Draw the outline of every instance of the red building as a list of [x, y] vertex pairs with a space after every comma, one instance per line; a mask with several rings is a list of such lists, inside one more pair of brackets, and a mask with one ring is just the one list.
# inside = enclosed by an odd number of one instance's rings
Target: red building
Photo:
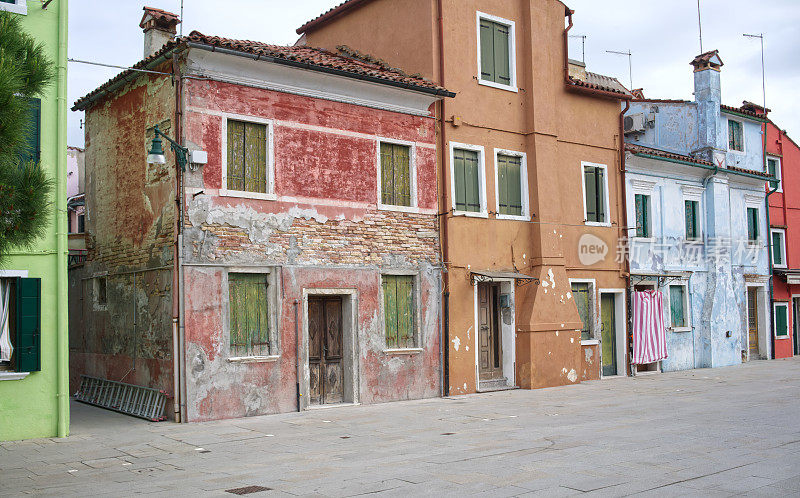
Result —
[[[798, 325], [800, 321], [800, 146], [773, 122], [769, 120], [766, 125], [766, 158], [768, 172], [778, 178], [779, 182], [767, 184], [767, 192], [774, 191], [768, 196], [769, 210], [770, 235], [773, 275], [772, 332], [774, 343], [774, 358], [784, 358], [800, 354], [800, 346], [798, 342]], [[747, 108], [763, 114], [763, 108], [754, 104], [745, 102], [743, 108]]]
[[[178, 19], [172, 14], [147, 8], [141, 25], [145, 31], [145, 59], [135, 66], [152, 72], [126, 71], [78, 101], [75, 108], [86, 111], [87, 190], [94, 194], [88, 208], [89, 255], [84, 266], [73, 270], [72, 372], [161, 389], [171, 396], [177, 420], [197, 421], [292, 411], [323, 404], [366, 403], [440, 396], [442, 385], [440, 330], [441, 264], [438, 233], [435, 122], [431, 112], [436, 101], [454, 94], [420, 77], [410, 76], [375, 59], [305, 47], [287, 47], [201, 35], [172, 39]], [[165, 164], [145, 161], [156, 127], [189, 149], [189, 162], [184, 172], [168, 149]]]

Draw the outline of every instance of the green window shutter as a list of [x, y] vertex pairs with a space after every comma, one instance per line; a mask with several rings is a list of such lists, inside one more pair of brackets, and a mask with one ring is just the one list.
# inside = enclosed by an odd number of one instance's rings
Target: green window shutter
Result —
[[41, 100], [36, 98], [29, 99], [28, 115], [25, 132], [26, 139], [23, 150], [20, 153], [20, 158], [22, 162], [27, 162], [32, 161], [37, 163], [40, 161], [41, 153]]
[[480, 22], [481, 79], [489, 81], [496, 81], [494, 49], [494, 30], [492, 21], [482, 20]]
[[581, 318], [583, 326], [581, 333], [581, 340], [586, 340], [590, 339], [590, 334], [591, 314], [589, 302], [589, 283], [572, 283], [571, 285], [572, 295], [576, 305], [578, 313]]
[[649, 196], [642, 194], [635, 194], [636, 230], [636, 237], [650, 237], [649, 216]]
[[685, 289], [683, 286], [673, 285], [670, 288], [670, 301], [671, 323], [673, 327], [685, 327], [686, 325], [684, 305], [684, 297]]
[[699, 237], [697, 221], [698, 211], [698, 201], [685, 200], [685, 232], [687, 240], [695, 240]]
[[783, 265], [783, 250], [781, 242], [782, 238], [780, 232], [772, 232], [772, 241], [773, 249], [772, 247], [773, 263], [775, 265]]
[[507, 85], [511, 84], [510, 71], [509, 35], [509, 27], [498, 23], [493, 23], [494, 41], [494, 56], [495, 82]]
[[263, 124], [228, 120], [227, 125], [227, 189], [261, 193], [267, 193], [267, 174], [266, 170], [267, 158], [267, 127]]
[[498, 176], [499, 214], [518, 216], [522, 216], [521, 181], [521, 158], [513, 156], [497, 155]]
[[478, 153], [475, 151], [455, 149], [453, 154], [456, 198], [456, 210], [463, 211], [476, 212], [480, 212]]
[[455, 191], [455, 210], [466, 211], [466, 177], [465, 160], [464, 155], [465, 151], [456, 149], [453, 154], [453, 167]]
[[397, 291], [397, 280], [396, 276], [388, 275], [383, 276], [384, 308], [385, 328], [386, 344], [387, 348], [398, 348], [398, 330], [397, 326], [398, 322]]
[[232, 273], [228, 274], [230, 313], [229, 321], [230, 337], [230, 350], [232, 356], [266, 356], [270, 354], [268, 287], [267, 276], [262, 274], [247, 274]]
[[783, 337], [788, 336], [788, 306], [780, 304], [775, 306], [775, 335], [779, 337]]
[[16, 371], [21, 372], [41, 371], [41, 278], [17, 278], [15, 282], [15, 309], [15, 321], [16, 331], [14, 344], [16, 361]]
[[227, 188], [231, 190], [244, 190], [244, 168], [245, 170], [244, 159], [245, 155], [244, 148], [245, 141], [244, 122], [229, 120], [227, 124]]
[[413, 276], [397, 276], [397, 316], [398, 322], [397, 326], [398, 346], [404, 348], [410, 348], [414, 347], [413, 321]]
[[596, 167], [596, 179], [597, 183], [596, 190], [597, 222], [605, 222], [605, 183], [604, 179], [605, 171], [603, 168]]
[[394, 181], [394, 205], [407, 206], [411, 206], [410, 147], [397, 144], [392, 145], [392, 146], [392, 166]]
[[498, 194], [499, 214], [508, 214], [509, 207], [508, 204], [509, 201], [508, 196], [508, 172], [509, 166], [507, 161], [508, 156], [498, 155], [496, 160], [498, 185], [497, 188]]
[[729, 149], [739, 151], [743, 150], [742, 128], [740, 123], [736, 121], [729, 120], [728, 122], [729, 128], [728, 132], [729, 136]]
[[596, 168], [591, 166], [585, 166], [584, 169], [585, 193], [586, 211], [586, 217], [587, 221], [594, 222], [598, 220], [597, 191], [597, 183]]
[[[776, 177], [777, 171], [777, 160], [770, 158], [767, 160], [768, 168], [768, 172], [771, 177]], [[778, 181], [770, 181], [770, 189], [776, 189], [780, 183]]]
[[380, 149], [381, 161], [381, 204], [392, 205], [395, 203], [394, 192], [394, 171], [392, 157], [392, 144], [381, 143]]
[[748, 228], [748, 237], [749, 241], [753, 242], [757, 241], [759, 236], [758, 229], [759, 222], [758, 221], [758, 208], [747, 208]]

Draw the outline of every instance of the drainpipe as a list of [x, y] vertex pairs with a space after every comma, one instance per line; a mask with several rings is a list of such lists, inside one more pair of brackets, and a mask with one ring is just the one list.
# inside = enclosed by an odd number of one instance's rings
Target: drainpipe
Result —
[[[773, 279], [774, 269], [773, 265], [772, 244], [770, 215], [769, 198], [772, 194], [776, 192], [779, 185], [780, 179], [775, 188], [768, 191], [765, 197], [766, 213], [766, 234], [768, 254], [769, 282], [769, 305], [768, 316], [771, 316], [774, 311], [774, 292]], [[764, 171], [768, 172], [767, 165], [766, 147], [767, 135], [766, 108], [764, 106], [764, 117], [762, 141], [763, 149], [763, 159]], [[768, 329], [770, 333], [770, 341], [771, 347], [770, 358], [775, 360], [775, 332], [773, 329], [774, 319], [770, 321]]]
[[[619, 117], [619, 132], [620, 146], [619, 153], [620, 191], [617, 197], [622, 199], [622, 207], [620, 210], [621, 223], [620, 232], [627, 240], [628, 234], [627, 205], [626, 186], [626, 163], [625, 150], [624, 127], [624, 119], [625, 113], [630, 109], [630, 100], [626, 100], [624, 108], [621, 111]], [[629, 344], [632, 336], [633, 323], [632, 300], [632, 291], [630, 275], [630, 257], [625, 258], [623, 274], [627, 281], [627, 286], [629, 290], [626, 297], [628, 314], [628, 323], [627, 332], [625, 336], [626, 341], [625, 348], [627, 360], [630, 366], [629, 369], [632, 373], [633, 367], [631, 361]], [[570, 26], [571, 24], [571, 15], [570, 17]]]
[[[443, 380], [442, 389], [443, 396], [449, 396], [449, 272], [447, 266], [449, 260], [447, 202], [445, 183], [447, 171], [446, 162], [447, 157], [446, 152], [448, 148], [446, 138], [445, 105], [444, 97], [439, 102], [439, 130], [441, 143], [440, 152], [441, 193], [439, 202], [441, 245], [443, 290], [442, 295], [443, 300], [442, 307], [443, 318], [442, 345], [443, 356], [442, 361]], [[439, 85], [444, 88], [445, 84], [444, 39], [443, 14], [443, 0], [437, 0], [439, 51]]]
[[299, 302], [296, 298], [293, 302], [295, 323], [295, 336], [296, 358], [296, 404], [298, 413], [302, 410], [301, 403], [300, 385], [301, 371], [301, 359], [300, 348], [299, 331], [298, 310]]
[[67, 87], [66, 74], [68, 13], [67, 8], [67, 0], [58, 1], [58, 55], [57, 78], [57, 142], [56, 170], [58, 179], [56, 193], [56, 207], [55, 211], [57, 223], [57, 255], [60, 259], [57, 264], [57, 333], [57, 372], [56, 376], [57, 406], [57, 437], [66, 437], [69, 432], [69, 397], [68, 390], [69, 365], [68, 342], [68, 307], [67, 296], [68, 292], [67, 275], [67, 236], [61, 230], [65, 225], [66, 192], [61, 181], [66, 175], [66, 153], [67, 147], [66, 132]]

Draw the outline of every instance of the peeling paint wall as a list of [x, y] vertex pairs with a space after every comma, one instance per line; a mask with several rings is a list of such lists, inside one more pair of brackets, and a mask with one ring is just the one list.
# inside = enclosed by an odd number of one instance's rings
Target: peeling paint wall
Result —
[[[174, 110], [174, 89], [169, 77], [149, 75], [134, 80], [112, 96], [99, 100], [86, 113], [86, 228], [88, 255], [85, 264], [69, 270], [70, 314], [70, 390], [75, 392], [82, 374], [162, 389], [171, 394], [173, 390], [172, 373], [171, 271], [167, 268], [172, 262], [172, 246], [175, 211], [173, 156], [168, 152], [166, 165], [147, 165], [146, 157], [148, 138], [147, 129], [159, 123], [168, 134]], [[101, 302], [99, 277], [106, 281], [106, 304]]]
[[[438, 396], [441, 392], [439, 343], [441, 275], [436, 207], [434, 124], [433, 119], [221, 82], [189, 80], [186, 87], [187, 108], [186, 123], [187, 142], [208, 152], [208, 163], [196, 172], [188, 172], [184, 233], [187, 411], [190, 422], [297, 410], [295, 395], [299, 357], [301, 392], [307, 390], [304, 294], [343, 288], [351, 300], [355, 326], [355, 388], [358, 402], [367, 403]], [[275, 178], [274, 201], [222, 195], [223, 124], [229, 113], [240, 119], [254, 118], [272, 121]], [[268, 360], [250, 362], [230, 361], [227, 274], [234, 271], [267, 272], [276, 315], [275, 349]], [[417, 207], [409, 212], [381, 209], [377, 206], [377, 148], [379, 137], [413, 142], [416, 157]], [[415, 274], [417, 289], [415, 308], [420, 350], [401, 355], [386, 352], [381, 294], [381, 272], [399, 272]]]

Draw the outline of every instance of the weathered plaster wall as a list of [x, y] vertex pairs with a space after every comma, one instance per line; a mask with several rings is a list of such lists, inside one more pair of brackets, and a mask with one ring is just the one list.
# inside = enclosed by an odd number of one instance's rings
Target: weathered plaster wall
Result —
[[[158, 123], [166, 133], [170, 132], [174, 106], [174, 89], [169, 78], [161, 76], [144, 76], [129, 84], [111, 97], [100, 100], [86, 112], [86, 190], [87, 206], [86, 225], [88, 256], [85, 265], [70, 270], [70, 372], [71, 390], [76, 390], [80, 374], [84, 374], [159, 388], [172, 393], [172, 373], [171, 272], [168, 267], [172, 261], [173, 226], [175, 214], [173, 156], [168, 152], [166, 165], [147, 165], [145, 156], [150, 137], [146, 130]], [[107, 305], [99, 302], [97, 277], [105, 276], [107, 283]]]
[[[356, 328], [358, 401], [366, 403], [437, 396], [441, 392], [439, 327], [441, 280], [436, 212], [434, 123], [431, 119], [218, 82], [192, 80], [187, 83], [187, 143], [207, 151], [209, 160], [198, 172], [188, 172], [184, 245], [186, 293], [187, 405], [189, 420], [198, 421], [296, 410], [295, 390], [298, 352], [295, 328], [300, 334], [301, 372], [308, 370], [303, 359], [304, 293], [328, 289], [345, 289], [353, 294]], [[276, 357], [267, 362], [229, 362], [227, 273], [243, 269], [269, 272], [277, 306]], [[221, 195], [222, 131], [227, 112], [239, 119], [255, 118], [271, 120], [275, 171], [274, 201]], [[403, 355], [386, 353], [380, 288], [382, 271], [403, 271], [417, 274], [418, 296], [417, 309], [421, 351]], [[411, 212], [377, 209], [377, 143], [382, 138], [415, 142], [417, 207]], [[295, 301], [299, 320], [295, 320]]]
[[646, 126], [644, 132], [627, 135], [626, 139], [632, 143], [655, 148], [675, 153], [686, 154], [697, 150], [699, 146], [698, 135], [698, 108], [696, 102], [641, 102], [633, 101], [626, 115], [643, 114], [648, 121], [654, 120], [654, 126]]

